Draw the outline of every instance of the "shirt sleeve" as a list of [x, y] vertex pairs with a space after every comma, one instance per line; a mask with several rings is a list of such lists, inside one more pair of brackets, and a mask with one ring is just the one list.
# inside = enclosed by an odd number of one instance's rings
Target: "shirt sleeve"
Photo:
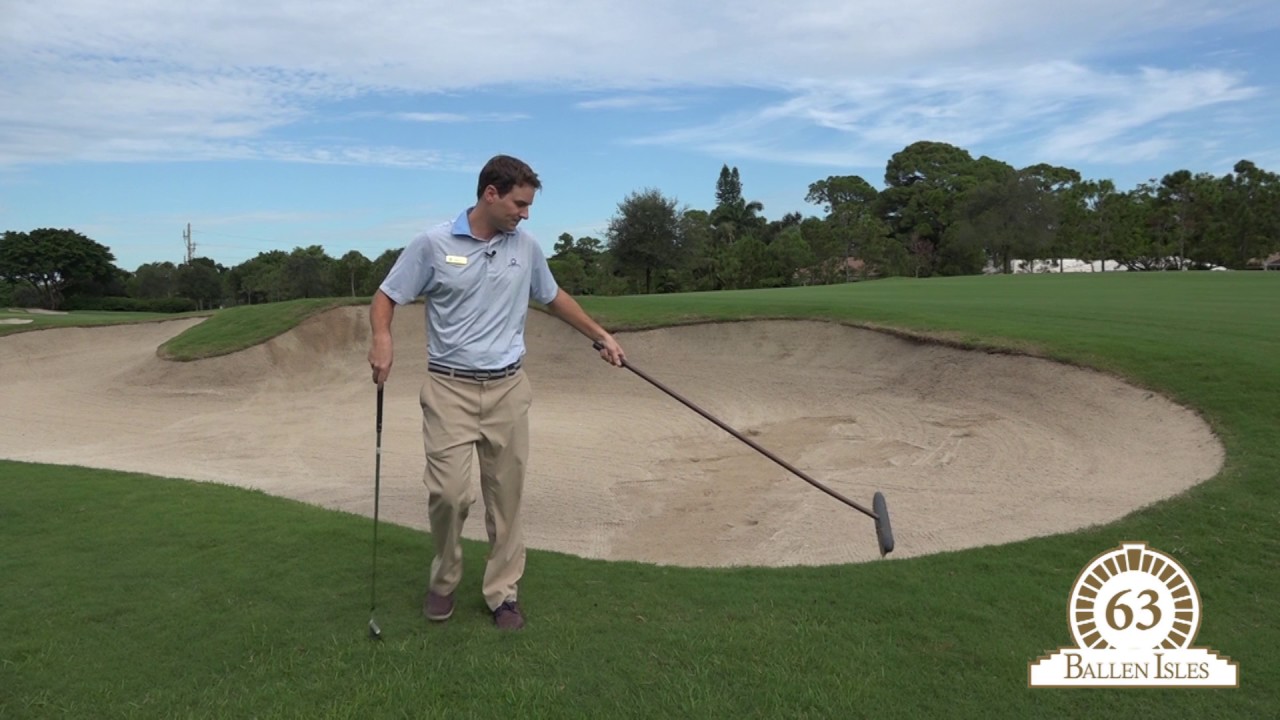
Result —
[[554, 300], [559, 291], [559, 287], [550, 269], [541, 247], [535, 242], [529, 242], [532, 248], [531, 257], [532, 262], [531, 269], [530, 297], [537, 302], [545, 305]]
[[434, 267], [432, 260], [433, 247], [429, 236], [425, 233], [414, 238], [403, 250], [380, 286], [381, 290], [397, 304], [402, 305], [410, 303], [425, 291], [432, 278]]

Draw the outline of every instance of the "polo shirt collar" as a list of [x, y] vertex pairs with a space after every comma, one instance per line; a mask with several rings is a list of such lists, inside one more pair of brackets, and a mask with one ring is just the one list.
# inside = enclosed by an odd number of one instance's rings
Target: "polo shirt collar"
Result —
[[[484, 241], [473, 235], [469, 220], [469, 213], [473, 210], [475, 206], [471, 206], [460, 213], [453, 223], [451, 230], [452, 234], [456, 236], [470, 237], [479, 240]], [[493, 238], [504, 237], [510, 237], [514, 235], [514, 232], [505, 232], [501, 231]]]

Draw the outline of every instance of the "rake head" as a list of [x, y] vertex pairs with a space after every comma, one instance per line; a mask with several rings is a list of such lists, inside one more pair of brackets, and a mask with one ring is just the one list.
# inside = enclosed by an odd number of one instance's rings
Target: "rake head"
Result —
[[886, 503], [883, 493], [877, 491], [873, 497], [872, 508], [876, 518], [875, 527], [882, 558], [894, 549], [894, 540]]

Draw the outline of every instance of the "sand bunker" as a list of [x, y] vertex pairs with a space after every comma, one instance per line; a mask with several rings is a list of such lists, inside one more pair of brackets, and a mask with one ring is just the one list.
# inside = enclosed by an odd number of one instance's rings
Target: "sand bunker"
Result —
[[[1224, 450], [1200, 417], [1162, 397], [1098, 373], [1031, 358], [964, 351], [828, 323], [772, 321], [717, 324], [621, 334], [619, 338], [636, 366], [833, 489], [865, 505], [881, 489], [889, 500], [897, 543], [893, 559], [1016, 540], [1109, 522], [1216, 475]], [[368, 311], [348, 308], [326, 312], [275, 340], [235, 355], [188, 364], [158, 360], [154, 348], [200, 321], [49, 330], [0, 338], [0, 458], [145, 472], [241, 486], [372, 517], [376, 395], [367, 370]], [[534, 387], [526, 525], [530, 546], [588, 557], [696, 566], [827, 564], [878, 558], [872, 521], [794, 476], [636, 376], [601, 362], [583, 336], [536, 311], [529, 320], [527, 370]], [[395, 321], [396, 360], [385, 396], [381, 517], [390, 522], [427, 529], [418, 390], [426, 365], [421, 305], [398, 310]], [[476, 504], [465, 535], [483, 539], [482, 505]]]

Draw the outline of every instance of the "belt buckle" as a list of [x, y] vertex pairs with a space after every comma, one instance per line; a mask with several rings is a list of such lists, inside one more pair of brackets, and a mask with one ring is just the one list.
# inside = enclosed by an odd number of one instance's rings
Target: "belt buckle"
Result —
[[492, 371], [477, 371], [473, 373], [473, 379], [477, 380], [486, 381], [492, 379], [496, 374]]

